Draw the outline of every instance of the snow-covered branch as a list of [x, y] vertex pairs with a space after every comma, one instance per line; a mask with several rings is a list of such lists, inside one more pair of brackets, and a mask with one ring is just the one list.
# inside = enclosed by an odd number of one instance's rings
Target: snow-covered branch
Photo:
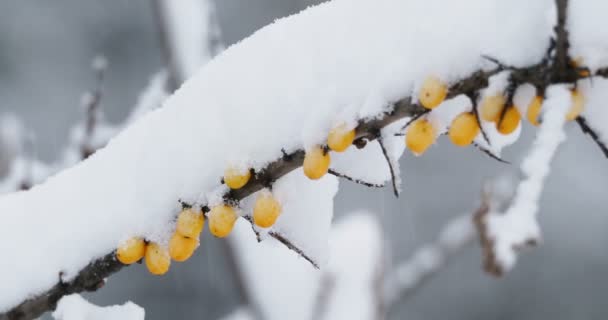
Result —
[[529, 153], [521, 165], [522, 180], [519, 184], [514, 198], [508, 209], [503, 213], [497, 208], [493, 211], [489, 211], [480, 217], [479, 223], [488, 230], [483, 232], [484, 256], [486, 271], [499, 276], [512, 268], [516, 260], [516, 251], [527, 245], [534, 245], [540, 241], [540, 230], [536, 217], [538, 210], [538, 204], [545, 180], [550, 171], [550, 164], [559, 146], [566, 138], [564, 130], [565, 116], [570, 105], [570, 92], [567, 87], [554, 85], [548, 88], [547, 97], [543, 106], [544, 111], [540, 129]]
[[[438, 134], [447, 132], [454, 143], [469, 146], [474, 138], [480, 144], [479, 123], [470, 111], [478, 104], [473, 100], [500, 73], [508, 69], [510, 88], [531, 84], [543, 95], [544, 89], [555, 83], [573, 83], [585, 77], [576, 66], [559, 62], [568, 46], [558, 46], [547, 52], [555, 21], [541, 18], [556, 7], [550, 2], [468, 0], [449, 10], [439, 10], [430, 1], [366, 0], [358, 1], [334, 0], [272, 24], [224, 52], [193, 76], [157, 110], [149, 113], [122, 132], [104, 148], [78, 166], [61, 173], [30, 191], [1, 197], [0, 251], [11, 252], [10, 263], [0, 274], [0, 282], [14, 289], [12, 295], [0, 296], [0, 310], [29, 317], [38, 315], [30, 310], [50, 310], [61, 295], [93, 289], [124, 266], [113, 257], [113, 251], [122, 240], [137, 236], [166, 247], [183, 202], [204, 210], [224, 203], [239, 209], [249, 197], [264, 189], [272, 189], [285, 208], [277, 224], [265, 232], [283, 237], [312, 260], [323, 266], [327, 256], [326, 242], [331, 214], [294, 214], [287, 208], [297, 197], [289, 187], [318, 184], [333, 197], [337, 189], [333, 176], [303, 183], [300, 169], [307, 154], [314, 152], [328, 165], [327, 131], [341, 124], [354, 129], [354, 145], [365, 150], [373, 146], [383, 129], [432, 109], [421, 129], [427, 148]], [[509, 105], [509, 111], [499, 112], [498, 127], [492, 125], [486, 144], [493, 148], [506, 145], [492, 137], [517, 135], [516, 108]], [[231, 189], [221, 183], [222, 172], [228, 167], [243, 167], [254, 173], [244, 187]], [[564, 113], [545, 109], [541, 131], [551, 129], [552, 118]], [[546, 172], [527, 174], [532, 181], [543, 180]], [[70, 232], [49, 231], [48, 224], [66, 227]], [[43, 256], [47, 267], [29, 270]], [[24, 249], [12, 250], [8, 247], [18, 238]], [[505, 28], [504, 20], [517, 17], [518, 23]], [[353, 151], [348, 158], [352, 164], [362, 160]], [[557, 104], [545, 103], [543, 109], [557, 108]], [[384, 170], [375, 180], [387, 180]], [[503, 128], [508, 118], [514, 126]], [[501, 63], [487, 62], [486, 55]], [[394, 136], [383, 136], [385, 144]], [[305, 63], [293, 63], [305, 56]], [[28, 222], [36, 218], [37, 226]]]

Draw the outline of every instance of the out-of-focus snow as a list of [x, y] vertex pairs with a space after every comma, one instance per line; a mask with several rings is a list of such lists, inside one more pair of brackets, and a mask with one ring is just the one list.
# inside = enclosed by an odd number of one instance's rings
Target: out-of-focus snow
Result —
[[566, 138], [564, 130], [565, 116], [571, 104], [570, 90], [566, 87], [554, 85], [548, 88], [546, 98], [543, 104], [542, 123], [529, 153], [521, 164], [522, 180], [518, 186], [511, 205], [504, 214], [495, 212], [488, 214], [487, 221], [488, 235], [493, 241], [496, 260], [505, 270], [509, 270], [514, 264], [516, 260], [516, 249], [523, 246], [529, 241], [540, 241], [540, 231], [537, 220], [538, 204], [545, 180], [550, 171], [550, 164], [559, 146]]
[[450, 257], [460, 250], [464, 248], [475, 239], [476, 233], [472, 223], [472, 215], [469, 213], [457, 217], [448, 222], [440, 232], [437, 238], [434, 242], [423, 246], [416, 250], [412, 256], [398, 265], [390, 272], [385, 281], [384, 296], [388, 304], [395, 303], [402, 296], [414, 290], [427, 278], [442, 268]]
[[215, 55], [220, 48], [211, 47], [217, 39], [219, 30], [216, 24], [209, 21], [215, 17], [215, 8], [212, 2], [208, 0], [161, 0], [162, 12], [166, 25], [168, 40], [173, 52], [174, 58], [180, 77], [184, 79], [188, 78]]
[[222, 320], [255, 320], [248, 307], [242, 306], [240, 307], [221, 318], [219, 319]]
[[329, 265], [325, 277], [331, 281], [331, 285], [328, 290], [326, 305], [322, 319], [356, 319], [367, 320], [376, 319], [378, 306], [382, 304], [383, 299], [381, 278], [384, 271], [384, 248], [382, 232], [377, 220], [370, 213], [356, 212], [338, 222], [332, 230], [330, 246], [331, 255]]
[[[179, 209], [178, 200], [205, 202], [218, 187], [221, 174], [229, 163], [246, 163], [257, 170], [282, 156], [281, 149], [291, 151], [323, 142], [331, 126], [341, 119], [345, 121], [378, 115], [387, 110], [390, 103], [411, 94], [419, 82], [430, 73], [452, 82], [488, 63], [480, 55], [486, 54], [512, 65], [532, 64], [542, 57], [555, 18], [547, 15], [554, 1], [508, 1], [468, 0], [452, 5], [444, 1], [360, 0], [334, 0], [278, 21], [229, 49], [205, 66], [170, 97], [160, 109], [151, 112], [122, 132], [105, 147], [85, 161], [26, 192], [0, 197], [0, 251], [5, 252], [5, 261], [0, 270], [0, 283], [13, 289], [0, 295], [0, 310], [4, 311], [27, 297], [40, 293], [55, 284], [60, 270], [68, 280], [92, 260], [111, 252], [120, 241], [130, 236], [142, 236], [165, 244], [173, 227], [173, 220]], [[297, 240], [304, 248], [323, 248], [320, 231]], [[306, 235], [308, 230], [290, 224], [289, 236]], [[38, 267], [41, 258], [45, 260], [45, 268]], [[14, 243], [20, 243], [20, 250], [14, 250]]]
[[92, 304], [76, 293], [68, 296], [64, 296], [59, 302], [56, 309], [52, 315], [56, 320], [144, 320], [145, 316], [145, 310], [139, 306], [130, 301], [129, 301], [122, 305], [118, 305], [102, 307]]
[[[237, 260], [245, 274], [245, 283], [250, 296], [264, 318], [269, 320], [290, 319], [297, 320], [319, 319], [371, 319], [379, 296], [376, 286], [378, 273], [382, 265], [383, 248], [381, 230], [375, 218], [370, 213], [356, 212], [345, 217], [333, 227], [330, 240], [330, 260], [328, 266], [319, 270], [306, 263], [295, 253], [286, 248], [272, 238], [258, 243], [249, 225], [241, 220], [237, 223], [231, 239], [235, 247]], [[322, 283], [329, 278], [332, 285], [326, 286]], [[325, 298], [321, 302], [318, 298], [320, 294]], [[315, 201], [312, 197], [307, 201]]]

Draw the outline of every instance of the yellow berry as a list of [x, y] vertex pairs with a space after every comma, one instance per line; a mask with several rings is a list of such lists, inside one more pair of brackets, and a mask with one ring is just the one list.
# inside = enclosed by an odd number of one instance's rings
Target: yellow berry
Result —
[[184, 210], [179, 214], [176, 225], [176, 232], [186, 237], [193, 238], [198, 238], [204, 226], [204, 216], [201, 212], [196, 210], [192, 208], [189, 208]]
[[150, 273], [157, 275], [162, 275], [166, 273], [169, 269], [170, 265], [170, 256], [167, 248], [163, 247], [156, 243], [150, 243], [146, 246], [145, 257], [145, 263]]
[[211, 233], [215, 236], [221, 238], [228, 236], [232, 230], [237, 219], [237, 215], [234, 208], [230, 206], [226, 205], [219, 205], [212, 208], [208, 215], [209, 221], [209, 228]]
[[128, 265], [136, 262], [143, 258], [145, 253], [145, 248], [146, 246], [144, 240], [141, 238], [135, 237], [127, 240], [121, 243], [118, 247], [116, 252], [116, 256], [119, 261], [124, 264]]
[[327, 144], [330, 149], [337, 152], [342, 152], [346, 150], [353, 142], [355, 138], [355, 133], [356, 135], [355, 129], [350, 129], [344, 124], [336, 127], [332, 129], [329, 133], [327, 140]]
[[446, 84], [437, 77], [432, 76], [426, 78], [423, 83], [420, 90], [418, 99], [423, 106], [428, 109], [432, 109], [438, 106], [444, 101], [447, 96], [448, 90], [447, 84]]
[[424, 153], [434, 142], [436, 138], [436, 131], [434, 127], [428, 120], [424, 119], [419, 119], [410, 124], [407, 130], [406, 137], [405, 139], [407, 148], [412, 151], [416, 155], [420, 155]]
[[257, 198], [253, 210], [253, 220], [256, 225], [263, 228], [269, 228], [274, 224], [281, 212], [281, 205], [274, 197], [270, 192], [261, 192]]
[[480, 109], [480, 115], [483, 120], [492, 122], [496, 123], [500, 118], [502, 112], [505, 105], [505, 97], [501, 94], [490, 96], [484, 98], [481, 104]]
[[508, 108], [500, 122], [497, 127], [497, 129], [501, 134], [506, 135], [512, 133], [518, 127], [520, 123], [521, 117], [519, 112], [515, 106], [510, 106], [512, 107]]
[[246, 185], [251, 178], [251, 174], [250, 170], [242, 170], [238, 168], [234, 167], [230, 167], [225, 170], [224, 177], [224, 181], [229, 188], [234, 189], [239, 189]]
[[[582, 57], [578, 57], [570, 61], [571, 66], [574, 68], [582, 68], [583, 64], [583, 60]], [[591, 75], [590, 74], [589, 70], [583, 69], [582, 69], [578, 71], [579, 76], [584, 77], [588, 77]]]
[[529, 105], [527, 109], [527, 114], [526, 116], [528, 120], [532, 125], [537, 126], [539, 125], [539, 121], [538, 121], [540, 114], [543, 100], [541, 96], [535, 96]]
[[197, 247], [199, 243], [197, 238], [192, 238], [186, 237], [176, 232], [172, 237], [169, 243], [169, 253], [171, 258], [176, 261], [181, 262], [185, 261], [191, 257]]
[[585, 99], [583, 95], [580, 91], [576, 90], [573, 90], [571, 94], [572, 105], [571, 106], [566, 115], [566, 119], [567, 121], [571, 121], [577, 118], [582, 112], [584, 108]]
[[303, 166], [304, 174], [309, 178], [315, 180], [319, 179], [325, 175], [328, 171], [330, 163], [330, 157], [329, 153], [324, 150], [321, 146], [315, 146], [308, 151], [305, 155]]
[[450, 127], [448, 131], [448, 135], [450, 139], [455, 145], [460, 146], [467, 146], [472, 143], [472, 142], [478, 134], [480, 130], [479, 124], [477, 120], [475, 114], [466, 112], [459, 115], [453, 120]]

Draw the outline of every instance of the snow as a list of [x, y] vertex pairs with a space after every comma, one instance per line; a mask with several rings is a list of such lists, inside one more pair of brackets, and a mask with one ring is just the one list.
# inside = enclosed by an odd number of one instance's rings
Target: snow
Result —
[[[341, 219], [332, 229], [330, 243], [331, 257], [327, 267], [319, 270], [306, 263], [295, 253], [287, 249], [272, 238], [258, 243], [249, 225], [240, 219], [231, 237], [235, 248], [237, 261], [245, 274], [245, 283], [250, 296], [264, 318], [271, 320], [280, 319], [307, 320], [318, 314], [319, 302], [324, 305], [321, 319], [370, 319], [375, 306], [374, 295], [377, 275], [382, 262], [383, 247], [381, 230], [374, 216], [367, 212], [354, 212]], [[323, 280], [330, 278], [332, 285], [328, 287], [323, 287]], [[326, 295], [326, 299], [318, 300], [320, 293]], [[308, 201], [313, 199], [314, 194], [309, 194]]]
[[74, 295], [64, 296], [59, 302], [56, 311], [53, 312], [52, 316], [57, 320], [136, 320], [143, 320], [145, 316], [145, 312], [144, 309], [130, 301], [129, 301], [122, 305], [118, 305], [103, 307], [93, 305], [78, 294], [72, 294]]
[[550, 171], [550, 163], [554, 156], [558, 147], [566, 138], [564, 130], [565, 116], [571, 103], [570, 90], [564, 85], [555, 85], [548, 88], [546, 98], [543, 104], [542, 123], [529, 153], [521, 164], [522, 180], [518, 186], [513, 200], [509, 208], [502, 214], [494, 212], [489, 214], [487, 220], [488, 236], [494, 241], [494, 250], [497, 262], [506, 270], [511, 269], [516, 260], [516, 250], [527, 242], [540, 240], [540, 231], [536, 217], [538, 210], [538, 203], [543, 187], [544, 182]]
[[608, 8], [608, 3], [604, 1], [586, 0], [578, 0], [576, 1], [569, 1], [568, 12], [567, 28], [569, 32], [571, 48], [571, 56], [575, 59], [581, 59], [584, 65], [589, 67], [592, 70], [608, 65], [608, 31], [604, 25], [603, 13], [607, 12]]
[[[546, 13], [552, 6], [552, 1], [506, 1], [469, 0], [452, 7], [444, 1], [360, 0], [334, 0], [278, 21], [228, 49], [205, 66], [164, 102], [163, 107], [150, 112], [124, 130], [105, 147], [83, 162], [50, 178], [44, 183], [28, 191], [0, 197], [0, 251], [5, 252], [7, 262], [0, 270], [0, 283], [13, 290], [0, 295], [0, 311], [8, 309], [26, 297], [42, 292], [54, 284], [61, 270], [68, 280], [92, 260], [111, 252], [120, 241], [131, 236], [142, 236], [165, 244], [173, 227], [173, 220], [179, 209], [178, 199], [204, 204], [218, 187], [221, 175], [229, 163], [247, 163], [257, 170], [280, 157], [282, 147], [289, 152], [323, 142], [330, 127], [338, 121], [375, 117], [388, 109], [390, 103], [411, 94], [423, 78], [431, 73], [451, 82], [487, 64], [481, 55], [486, 54], [512, 65], [532, 64], [542, 57], [553, 23]], [[313, 251], [323, 260], [324, 230], [307, 234], [305, 226], [291, 225], [307, 217], [295, 217], [287, 226], [280, 224], [276, 227], [296, 238], [299, 245]], [[42, 258], [46, 268], [37, 267]]]

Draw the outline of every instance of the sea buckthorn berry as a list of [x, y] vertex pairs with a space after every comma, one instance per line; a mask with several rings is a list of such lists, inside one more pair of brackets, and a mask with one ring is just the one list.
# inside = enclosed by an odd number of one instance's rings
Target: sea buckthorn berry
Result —
[[422, 106], [428, 109], [432, 109], [438, 106], [444, 101], [447, 96], [448, 90], [447, 84], [442, 81], [438, 78], [433, 76], [430, 76], [425, 79], [421, 87], [418, 98]]
[[527, 119], [532, 125], [537, 126], [539, 125], [539, 118], [541, 110], [543, 100], [541, 96], [535, 96], [528, 106], [526, 115]]
[[344, 123], [332, 129], [329, 133], [327, 140], [327, 144], [330, 149], [337, 152], [342, 152], [346, 150], [353, 142], [355, 138], [355, 133], [356, 135], [355, 129], [349, 129]]
[[459, 115], [453, 120], [450, 127], [448, 131], [448, 135], [450, 139], [455, 145], [460, 146], [466, 146], [470, 145], [478, 134], [480, 130], [479, 124], [476, 117], [473, 113], [466, 112]]
[[580, 91], [576, 90], [571, 91], [571, 96], [572, 104], [566, 115], [566, 119], [567, 121], [571, 121], [577, 118], [582, 112], [584, 108], [585, 99], [583, 95]]
[[186, 237], [178, 233], [174, 233], [169, 243], [169, 253], [171, 258], [176, 261], [181, 262], [185, 261], [190, 258], [198, 246], [199, 242], [197, 238]]
[[501, 94], [497, 94], [499, 95], [494, 95], [486, 97], [482, 100], [480, 114], [480, 115], [483, 120], [492, 122], [497, 123], [499, 120], [503, 110], [505, 106], [505, 97]]
[[208, 215], [210, 232], [215, 236], [221, 238], [228, 236], [232, 230], [236, 221], [238, 217], [233, 207], [226, 205], [219, 205], [212, 208]]
[[272, 226], [276, 221], [281, 212], [281, 205], [273, 195], [269, 192], [262, 191], [259, 195], [256, 200], [253, 210], [253, 220], [256, 225], [263, 228], [268, 228]]
[[199, 211], [193, 208], [187, 208], [180, 213], [177, 220], [176, 225], [176, 232], [186, 237], [193, 238], [198, 238], [204, 226], [204, 215]]
[[582, 57], [578, 57], [570, 61], [570, 65], [574, 68], [581, 68], [578, 72], [579, 76], [584, 77], [588, 77], [591, 75], [590, 74], [589, 70], [585, 69], [583, 66], [583, 61]]
[[413, 152], [417, 156], [422, 154], [435, 142], [437, 133], [435, 128], [428, 120], [424, 119], [418, 119], [409, 125], [407, 130], [405, 139], [407, 148]]
[[506, 135], [512, 133], [519, 125], [521, 121], [521, 116], [519, 112], [516, 107], [512, 106], [507, 109], [503, 117], [497, 126], [497, 129], [501, 134]]
[[251, 178], [251, 174], [250, 170], [244, 170], [231, 166], [226, 169], [224, 175], [224, 181], [227, 186], [232, 189], [239, 189], [246, 185]]
[[117, 259], [122, 263], [128, 265], [136, 262], [143, 258], [145, 253], [145, 249], [146, 245], [143, 239], [138, 237], [134, 237], [127, 240], [121, 243], [120, 244], [117, 249], [116, 254]]
[[157, 275], [162, 275], [166, 273], [169, 269], [170, 265], [170, 256], [167, 248], [163, 247], [156, 243], [150, 243], [146, 246], [145, 257], [145, 263], [150, 273]]
[[328, 171], [330, 163], [330, 157], [329, 153], [320, 146], [315, 146], [306, 152], [304, 160], [303, 165], [304, 174], [309, 178], [313, 180], [319, 179], [325, 175]]

